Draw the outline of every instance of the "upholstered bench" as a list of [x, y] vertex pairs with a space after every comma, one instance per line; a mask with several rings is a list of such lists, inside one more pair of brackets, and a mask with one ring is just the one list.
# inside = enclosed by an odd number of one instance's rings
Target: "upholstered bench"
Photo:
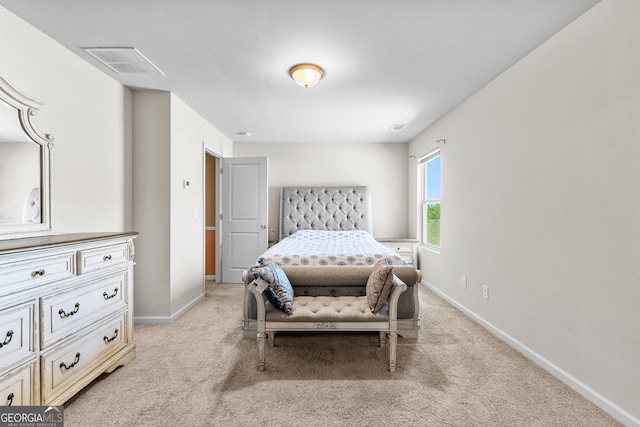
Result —
[[290, 315], [273, 307], [266, 299], [254, 282], [248, 283], [247, 288], [255, 297], [257, 304], [257, 325], [258, 369], [262, 371], [265, 367], [265, 342], [268, 336], [270, 347], [273, 347], [276, 331], [316, 331], [321, 330], [344, 331], [378, 331], [380, 335], [380, 346], [384, 347], [389, 336], [388, 348], [389, 370], [393, 373], [396, 369], [397, 331], [397, 310], [399, 296], [407, 289], [407, 285], [394, 275], [391, 289], [386, 303], [377, 311], [373, 313], [370, 308], [366, 296], [294, 296]]
[[[367, 280], [372, 270], [372, 266], [282, 266], [282, 269], [286, 274], [297, 296], [364, 296], [366, 292], [366, 286]], [[418, 289], [421, 281], [421, 271], [410, 265], [402, 265], [393, 267], [394, 274], [400, 278], [407, 286], [407, 290], [400, 296], [398, 303], [398, 335], [407, 338], [416, 338], [419, 327], [419, 321], [418, 317], [419, 309]], [[256, 298], [251, 294], [247, 285], [253, 281], [254, 277], [246, 269], [242, 277], [245, 285], [245, 294], [243, 302], [243, 336], [247, 339], [255, 339], [257, 330], [257, 313]]]

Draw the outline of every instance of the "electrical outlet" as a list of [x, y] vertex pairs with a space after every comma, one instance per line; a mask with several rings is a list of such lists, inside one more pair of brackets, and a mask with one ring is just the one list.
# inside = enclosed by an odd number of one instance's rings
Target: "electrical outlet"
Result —
[[467, 277], [466, 275], [462, 275], [462, 286], [463, 288], [467, 288]]
[[482, 294], [483, 298], [488, 299], [489, 299], [489, 287], [487, 285], [483, 285], [482, 290]]

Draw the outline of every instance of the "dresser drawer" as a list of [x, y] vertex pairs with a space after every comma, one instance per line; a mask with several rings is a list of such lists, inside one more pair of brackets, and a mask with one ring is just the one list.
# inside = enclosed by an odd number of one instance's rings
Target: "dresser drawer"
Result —
[[23, 289], [27, 287], [46, 284], [58, 280], [64, 279], [75, 275], [75, 252], [70, 252], [44, 257], [40, 257], [21, 261], [4, 263], [0, 264], [0, 291], [9, 290], [13, 288], [18, 288]]
[[87, 333], [41, 356], [42, 400], [46, 403], [57, 394], [62, 392], [80, 378], [85, 375], [92, 369], [125, 346], [127, 332], [125, 326], [126, 313], [121, 313], [120, 315], [110, 318], [94, 327]]
[[34, 389], [36, 370], [35, 362], [34, 362], [9, 373], [0, 379], [0, 406], [28, 406], [36, 404], [35, 397], [32, 393]]
[[46, 348], [51, 344], [87, 324], [117, 311], [126, 306], [124, 297], [126, 282], [126, 272], [122, 272], [116, 275], [85, 286], [77, 287], [66, 291], [41, 298], [41, 326], [42, 334], [41, 339], [42, 347]]
[[29, 356], [35, 354], [34, 323], [35, 301], [16, 306], [0, 311], [0, 367], [7, 366], [12, 362]]
[[414, 248], [414, 244], [410, 243], [402, 242], [381, 242], [383, 245], [397, 252], [413, 252]]
[[128, 263], [129, 259], [128, 255], [129, 251], [128, 245], [125, 243], [107, 246], [85, 250], [78, 251], [78, 266], [79, 274], [84, 274], [105, 268]]

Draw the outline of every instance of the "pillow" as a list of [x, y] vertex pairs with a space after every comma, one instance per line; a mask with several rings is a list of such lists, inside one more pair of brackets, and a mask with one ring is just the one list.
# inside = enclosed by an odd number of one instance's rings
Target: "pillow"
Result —
[[274, 263], [270, 263], [263, 258], [259, 258], [258, 265], [250, 268], [249, 274], [253, 274], [255, 284], [262, 292], [270, 303], [277, 309], [282, 311], [289, 315], [292, 315], [292, 307], [294, 294], [293, 289], [286, 275], [279, 265]]
[[379, 311], [386, 302], [391, 290], [394, 275], [392, 267], [385, 258], [376, 263], [367, 281], [366, 288], [366, 292], [367, 302], [373, 314]]

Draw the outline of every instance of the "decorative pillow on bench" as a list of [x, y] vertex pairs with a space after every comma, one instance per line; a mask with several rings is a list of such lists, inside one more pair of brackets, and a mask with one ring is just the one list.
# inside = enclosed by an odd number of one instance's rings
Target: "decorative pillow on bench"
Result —
[[367, 281], [366, 288], [366, 293], [367, 301], [372, 312], [375, 313], [380, 310], [387, 300], [392, 287], [394, 274], [393, 269], [386, 259], [382, 259], [376, 263]]
[[257, 265], [250, 268], [249, 273], [253, 275], [255, 283], [259, 288], [263, 288], [262, 292], [270, 303], [276, 308], [290, 315], [292, 314], [292, 307], [294, 294], [293, 289], [285, 273], [278, 264], [272, 263], [263, 258], [260, 258]]

